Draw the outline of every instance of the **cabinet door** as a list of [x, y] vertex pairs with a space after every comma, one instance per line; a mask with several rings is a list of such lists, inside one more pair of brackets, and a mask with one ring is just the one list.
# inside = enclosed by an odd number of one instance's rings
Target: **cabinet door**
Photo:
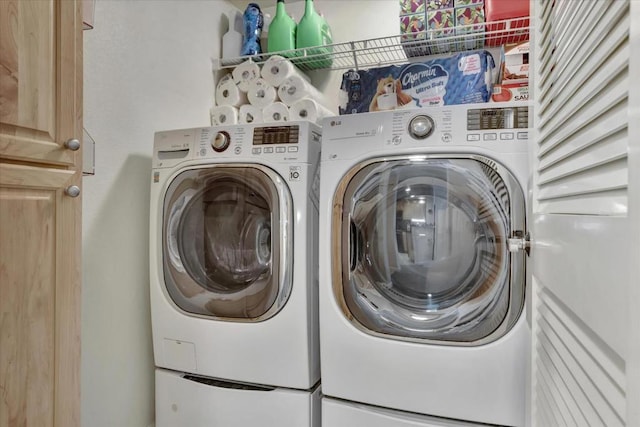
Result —
[[532, 276], [532, 417], [535, 426], [640, 426], [640, 374], [640, 293], [637, 286], [640, 273], [640, 174], [640, 143], [638, 136], [640, 122], [639, 48], [640, 3], [631, 0], [605, 1], [531, 1], [535, 17], [534, 87], [535, 91], [535, 144], [532, 148], [533, 171]]
[[78, 239], [80, 233], [78, 200], [65, 195], [64, 189], [75, 181], [75, 171], [8, 164], [0, 164], [0, 282], [0, 426], [79, 426], [79, 353], [80, 285]]
[[81, 85], [82, 62], [81, 58], [82, 40], [80, 10], [80, 0], [45, 0], [37, 1], [1, 0], [0, 5], [0, 152], [2, 157], [30, 161], [76, 166], [80, 152], [64, 149], [64, 142], [72, 138], [80, 139], [82, 135], [81, 116]]
[[64, 140], [81, 137], [82, 40], [80, 3], [72, 0], [26, 1], [1, 0], [0, 5], [0, 427], [17, 426], [80, 426], [80, 268], [81, 200], [67, 195], [64, 189], [81, 183], [81, 152], [64, 149]]

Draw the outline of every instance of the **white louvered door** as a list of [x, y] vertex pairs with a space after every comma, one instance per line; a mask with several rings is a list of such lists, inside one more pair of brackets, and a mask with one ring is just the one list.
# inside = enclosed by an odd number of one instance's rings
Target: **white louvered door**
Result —
[[640, 426], [640, 0], [536, 0], [531, 3], [535, 31], [533, 53], [534, 120], [535, 136], [531, 154], [533, 175], [530, 226], [532, 237], [530, 265], [532, 271], [531, 320], [533, 335], [531, 417], [534, 426]]

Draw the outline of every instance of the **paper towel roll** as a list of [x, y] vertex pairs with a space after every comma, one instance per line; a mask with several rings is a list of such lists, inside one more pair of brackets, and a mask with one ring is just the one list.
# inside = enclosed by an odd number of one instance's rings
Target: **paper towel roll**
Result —
[[211, 124], [214, 126], [236, 124], [238, 123], [239, 116], [238, 109], [233, 106], [226, 105], [222, 106], [218, 106], [211, 109]]
[[248, 88], [250, 82], [260, 77], [260, 69], [258, 65], [251, 60], [247, 60], [234, 68], [232, 72], [232, 76], [238, 87], [242, 92], [247, 92]]
[[276, 89], [265, 80], [259, 77], [258, 79], [251, 81], [247, 92], [247, 96], [250, 103], [262, 109], [276, 101], [277, 101], [277, 94]]
[[217, 105], [222, 106], [227, 105], [237, 107], [248, 102], [246, 93], [242, 92], [237, 86], [231, 75], [225, 75], [217, 85], [215, 93], [215, 100]]
[[275, 102], [268, 106], [263, 109], [263, 119], [265, 123], [270, 122], [283, 122], [289, 120], [289, 109], [284, 103], [280, 102]]
[[239, 110], [239, 124], [250, 124], [263, 123], [263, 118], [262, 109], [253, 105], [247, 104], [241, 106]]
[[290, 106], [297, 101], [304, 98], [309, 98], [317, 100], [319, 103], [327, 105], [323, 95], [309, 82], [308, 82], [299, 76], [291, 76], [284, 80], [284, 82], [278, 87], [278, 95], [281, 101]]
[[313, 99], [308, 98], [304, 98], [292, 104], [289, 108], [289, 117], [290, 121], [306, 120], [312, 122], [319, 123], [322, 118], [332, 116], [334, 115], [334, 113]]
[[273, 55], [264, 63], [261, 72], [261, 77], [274, 87], [279, 87], [286, 79], [294, 75], [301, 77], [307, 81], [310, 81], [309, 77], [296, 68], [290, 60], [278, 55]]

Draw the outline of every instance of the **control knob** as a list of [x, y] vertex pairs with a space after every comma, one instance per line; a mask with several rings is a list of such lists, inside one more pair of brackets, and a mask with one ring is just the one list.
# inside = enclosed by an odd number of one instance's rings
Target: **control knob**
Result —
[[432, 118], [426, 115], [419, 115], [410, 120], [408, 132], [409, 130], [411, 136], [416, 139], [424, 139], [431, 135], [434, 129], [434, 122]]
[[217, 132], [213, 139], [211, 141], [211, 146], [215, 152], [222, 152], [226, 150], [229, 146], [231, 141], [230, 137], [228, 133], [224, 131], [219, 131], [221, 132]]

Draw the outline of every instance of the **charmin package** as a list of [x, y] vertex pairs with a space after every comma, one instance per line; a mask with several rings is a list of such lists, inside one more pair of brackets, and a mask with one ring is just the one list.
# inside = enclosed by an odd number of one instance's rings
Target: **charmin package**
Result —
[[351, 70], [343, 74], [341, 89], [341, 104], [339, 108], [340, 115], [412, 107], [419, 107], [488, 102], [491, 96], [494, 79], [495, 63], [490, 53], [484, 50], [478, 50], [422, 62], [418, 62], [397, 66], [392, 66], [356, 71]]

